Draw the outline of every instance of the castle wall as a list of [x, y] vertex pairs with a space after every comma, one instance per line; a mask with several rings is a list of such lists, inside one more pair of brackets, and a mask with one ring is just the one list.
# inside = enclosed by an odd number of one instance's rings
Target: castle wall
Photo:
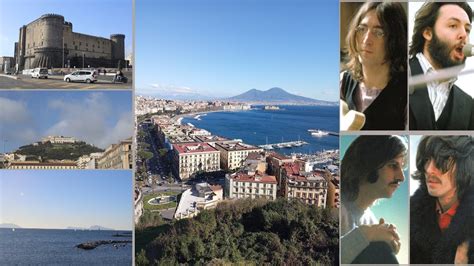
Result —
[[125, 36], [121, 34], [112, 35], [110, 39], [73, 32], [73, 28], [72, 23], [65, 21], [63, 16], [52, 14], [46, 14], [25, 26], [20, 29], [20, 34], [18, 52], [18, 59], [20, 70], [38, 67], [45, 67], [49, 68], [66, 66], [69, 62], [69, 67], [113, 67], [117, 65], [117, 59], [124, 60], [124, 40]]

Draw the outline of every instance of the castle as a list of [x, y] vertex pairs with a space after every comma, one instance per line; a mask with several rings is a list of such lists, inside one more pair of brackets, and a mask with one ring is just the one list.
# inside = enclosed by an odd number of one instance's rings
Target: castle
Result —
[[125, 35], [121, 34], [111, 34], [110, 39], [73, 32], [73, 26], [71, 22], [66, 22], [63, 16], [55, 14], [46, 14], [19, 29], [19, 41], [15, 43], [15, 60], [18, 65], [18, 70], [29, 69], [40, 67], [52, 68], [71, 67], [102, 67], [119, 68], [124, 67], [129, 63], [125, 61], [125, 47], [124, 43]]

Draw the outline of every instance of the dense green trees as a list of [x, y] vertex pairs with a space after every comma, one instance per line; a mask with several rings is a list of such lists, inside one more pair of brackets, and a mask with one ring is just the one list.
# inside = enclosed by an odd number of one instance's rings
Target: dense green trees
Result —
[[[161, 225], [167, 228], [156, 235], [153, 241], [146, 246], [146, 254], [137, 249], [142, 261], [154, 262], [161, 265], [186, 264], [201, 264], [224, 265], [230, 263], [246, 265], [251, 264], [303, 265], [319, 263], [326, 264], [338, 264], [338, 220], [332, 216], [328, 210], [305, 205], [298, 201], [288, 201], [281, 199], [273, 202], [262, 200], [244, 200], [222, 203], [214, 210], [205, 210], [193, 219], [187, 219], [174, 222], [170, 225]], [[137, 231], [137, 237], [143, 232]]]
[[35, 145], [32, 144], [20, 147], [15, 153], [25, 155], [31, 155], [40, 156], [44, 160], [48, 159], [51, 160], [76, 160], [83, 155], [87, 155], [91, 153], [99, 152], [103, 152], [103, 150], [94, 146], [88, 144], [84, 142], [79, 142], [68, 144], [52, 144], [49, 142], [44, 143], [39, 143]]

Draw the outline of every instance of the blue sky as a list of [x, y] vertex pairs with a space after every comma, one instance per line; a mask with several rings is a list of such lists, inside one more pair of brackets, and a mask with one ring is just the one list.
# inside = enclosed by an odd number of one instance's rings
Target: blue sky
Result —
[[126, 56], [132, 52], [132, 0], [83, 0], [79, 1], [67, 0], [0, 0], [0, 56], [14, 56], [14, 42], [18, 42], [19, 32], [19, 28], [29, 23], [38, 18], [43, 14], [52, 13], [63, 15], [66, 21], [72, 22], [74, 32], [109, 38], [111, 34], [121, 33], [126, 35], [125, 41], [126, 51]]
[[[374, 206], [370, 207], [377, 219], [384, 218], [386, 222], [395, 224], [400, 235], [401, 241], [401, 249], [397, 256], [400, 264], [408, 264], [409, 258], [409, 187], [410, 180], [409, 175], [409, 168], [408, 166], [405, 172], [405, 180], [390, 199], [380, 199]], [[340, 146], [341, 156], [341, 161], [350, 144], [354, 141], [357, 136], [353, 135], [341, 136]], [[341, 183], [345, 181], [342, 179]], [[341, 193], [345, 193], [342, 190]], [[408, 143], [408, 136], [407, 141]]]
[[211, 97], [233, 96], [254, 88], [262, 90], [278, 87], [299, 95], [325, 100], [338, 101], [339, 45], [339, 1], [333, 0], [318, 1], [306, 0], [266, 0], [262, 1], [244, 0], [204, 0], [200, 1], [188, 0], [136, 0], [136, 88], [138, 94], [151, 95], [178, 93], [196, 93]]
[[0, 131], [0, 152], [12, 151], [20, 146], [38, 141], [44, 136], [55, 135], [72, 136], [104, 149], [111, 144], [132, 136], [133, 132], [132, 101], [131, 91], [109, 91], [105, 92], [95, 91], [16, 91], [0, 91], [0, 123], [2, 127]]
[[120, 230], [132, 230], [132, 172], [126, 170], [98, 171], [46, 170], [42, 171], [2, 170], [0, 174], [0, 207], [1, 212], [0, 223], [12, 223], [25, 228], [52, 228], [63, 229], [69, 226], [90, 228], [93, 224]]

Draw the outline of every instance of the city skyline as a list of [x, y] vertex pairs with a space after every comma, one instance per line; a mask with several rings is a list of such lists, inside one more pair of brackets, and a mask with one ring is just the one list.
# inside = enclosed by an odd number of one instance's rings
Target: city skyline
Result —
[[[153, 1], [148, 0], [136, 2], [136, 13], [140, 14], [136, 19], [136, 70], [136, 88], [138, 94], [161, 97], [177, 94], [191, 97], [204, 96], [217, 98], [234, 96], [251, 89], [266, 90], [273, 87], [280, 87], [291, 93], [320, 100], [337, 101], [339, 78], [338, 12], [339, 2], [334, 0], [316, 2], [303, 0], [293, 2], [281, 0], [257, 2], [253, 1], [222, 1], [208, 0], [197, 3], [189, 0], [171, 1]], [[324, 40], [333, 40], [333, 43]]]
[[57, 229], [64, 229], [70, 227], [88, 228], [93, 225], [97, 225], [118, 230], [132, 230], [133, 219], [131, 215], [132, 211], [132, 171], [103, 171], [44, 170], [40, 171], [16, 170], [1, 170], [0, 175], [0, 190], [2, 197], [0, 204], [1, 210], [0, 223], [11, 223], [26, 228]]
[[103, 149], [114, 143], [132, 136], [133, 132], [132, 93], [128, 91], [112, 91], [106, 92], [80, 91], [0, 91], [0, 124], [2, 124], [2, 131], [0, 131], [0, 150], [4, 152], [15, 151], [18, 147], [40, 141], [44, 136], [59, 135], [73, 137]]
[[[85, 0], [78, 4], [72, 1], [56, 0], [33, 1], [25, 0], [6, 0], [0, 2], [0, 56], [14, 56], [14, 43], [18, 41], [20, 27], [33, 21], [45, 14], [53, 13], [64, 16], [65, 20], [72, 23], [74, 32], [82, 33], [88, 35], [110, 38], [110, 34], [125, 34], [125, 55], [126, 59], [133, 51], [132, 42], [132, 2], [125, 0], [109, 0], [101, 1]], [[104, 13], [112, 13], [117, 14], [112, 16], [107, 16], [107, 20], [104, 20]], [[23, 7], [28, 6], [28, 8]]]

